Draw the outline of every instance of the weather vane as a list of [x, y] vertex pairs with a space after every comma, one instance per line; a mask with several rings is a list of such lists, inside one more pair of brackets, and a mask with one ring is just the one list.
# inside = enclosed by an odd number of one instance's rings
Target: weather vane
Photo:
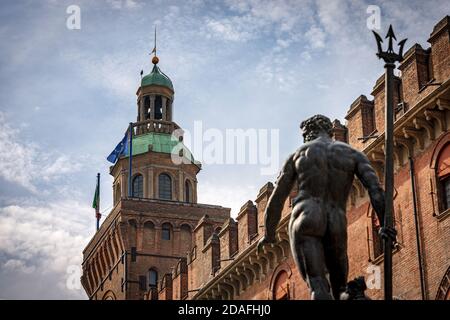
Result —
[[155, 24], [154, 35], [154, 47], [150, 54], [150, 56], [153, 52], [154, 54], [154, 55], [152, 59], [152, 63], [156, 65], [159, 61], [159, 59], [156, 54], [157, 53], [156, 44], [156, 26]]

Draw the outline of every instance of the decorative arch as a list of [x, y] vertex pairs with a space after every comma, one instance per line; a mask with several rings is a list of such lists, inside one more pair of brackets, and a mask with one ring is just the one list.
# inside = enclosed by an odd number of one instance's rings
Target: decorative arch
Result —
[[115, 295], [113, 291], [110, 290], [108, 291], [103, 295], [102, 300], [117, 300]]
[[446, 144], [450, 143], [450, 132], [448, 132], [442, 136], [437, 142], [433, 151], [432, 155], [430, 159], [430, 165], [429, 163], [430, 168], [434, 170], [435, 168], [436, 161], [441, 151], [445, 146]]
[[449, 266], [446, 271], [442, 280], [438, 288], [435, 300], [450, 300], [450, 266]]
[[173, 186], [172, 188], [173, 181], [172, 177], [168, 172], [164, 172], [158, 175], [158, 193], [159, 199], [168, 200], [172, 200], [173, 196]]
[[[432, 180], [434, 180], [435, 190], [430, 190], [437, 195], [437, 201], [438, 215], [450, 209], [450, 135], [448, 132], [439, 140], [435, 147], [431, 158], [430, 167], [431, 172]], [[433, 213], [436, 215], [436, 212]]]
[[272, 275], [269, 286], [269, 293], [268, 299], [273, 300], [288, 300], [291, 298], [292, 294], [291, 290], [290, 279], [292, 275], [292, 271], [290, 267], [287, 263], [282, 263], [276, 267]]
[[185, 222], [183, 222], [179, 225], [180, 229], [188, 229], [192, 231], [194, 228], [195, 227], [190, 224]]

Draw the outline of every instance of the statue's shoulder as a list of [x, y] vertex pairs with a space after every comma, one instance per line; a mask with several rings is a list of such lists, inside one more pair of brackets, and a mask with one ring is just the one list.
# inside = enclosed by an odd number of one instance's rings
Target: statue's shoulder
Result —
[[307, 142], [302, 145], [294, 152], [292, 156], [295, 158], [297, 158], [305, 154], [306, 151], [311, 147], [312, 147], [312, 142]]
[[347, 143], [339, 141], [333, 141], [331, 145], [333, 147], [331, 148], [337, 149], [342, 151], [347, 152], [354, 154], [360, 152]]

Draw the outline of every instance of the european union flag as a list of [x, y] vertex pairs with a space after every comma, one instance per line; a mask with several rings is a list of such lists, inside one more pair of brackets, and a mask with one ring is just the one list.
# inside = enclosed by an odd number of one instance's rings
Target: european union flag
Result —
[[124, 137], [115, 148], [107, 158], [107, 160], [114, 164], [121, 155], [125, 155], [128, 154], [129, 136], [129, 132], [128, 130]]

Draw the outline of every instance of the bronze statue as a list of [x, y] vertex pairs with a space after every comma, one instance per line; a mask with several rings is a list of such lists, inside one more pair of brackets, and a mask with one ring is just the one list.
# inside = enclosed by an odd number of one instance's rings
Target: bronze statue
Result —
[[333, 299], [340, 299], [342, 293], [346, 292], [348, 271], [346, 203], [355, 174], [368, 191], [372, 205], [382, 226], [380, 233], [383, 237], [389, 237], [395, 239], [396, 233], [393, 228], [384, 228], [384, 215], [385, 205], [384, 192], [380, 185], [377, 176], [368, 159], [363, 153], [342, 142], [331, 140], [332, 122], [324, 115], [316, 115], [300, 123], [305, 143], [287, 159], [278, 177], [276, 186], [269, 200], [265, 213], [265, 234], [258, 244], [258, 251], [264, 244], [275, 242], [275, 231], [280, 219], [283, 205], [296, 181], [298, 185], [298, 194], [294, 201], [289, 224], [289, 234], [292, 253], [298, 268], [310, 291], [312, 300]]

